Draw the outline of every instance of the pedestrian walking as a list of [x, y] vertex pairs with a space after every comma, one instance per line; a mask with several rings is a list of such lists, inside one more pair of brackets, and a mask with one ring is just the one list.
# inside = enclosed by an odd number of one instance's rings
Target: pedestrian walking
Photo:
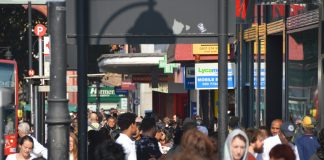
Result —
[[125, 154], [121, 145], [117, 143], [112, 140], [104, 140], [103, 142], [96, 147], [94, 156], [95, 155], [94, 159], [97, 160], [124, 160], [125, 158]]
[[272, 148], [277, 145], [280, 144], [285, 144], [291, 147], [291, 148], [295, 154], [295, 156], [296, 160], [299, 160], [299, 154], [297, 148], [291, 141], [295, 131], [295, 125], [289, 122], [286, 122], [281, 124], [279, 131], [276, 131], [276, 133], [274, 136], [268, 137], [268, 138], [264, 140], [263, 150], [262, 159], [264, 160], [268, 160], [270, 159], [269, 154]]
[[324, 127], [320, 132], [318, 137], [320, 146], [317, 150], [316, 153], [315, 153], [311, 156], [310, 160], [324, 160]]
[[91, 113], [89, 118], [88, 131], [93, 130], [97, 131], [98, 130], [100, 129], [100, 125], [98, 119], [98, 117], [96, 113]]
[[137, 129], [135, 120], [137, 116], [133, 113], [124, 113], [118, 116], [118, 125], [120, 128], [121, 132], [119, 136], [116, 141], [117, 143], [122, 145], [124, 150], [125, 156], [125, 160], [137, 160], [136, 151], [135, 141], [134, 141], [131, 139], [134, 134], [136, 134]]
[[138, 160], [142, 160], [157, 159], [161, 157], [162, 153], [161, 153], [157, 139], [155, 137], [157, 130], [156, 131], [156, 126], [155, 119], [150, 117], [145, 117], [147, 118], [144, 118], [141, 124], [141, 128], [140, 128], [142, 132], [141, 139], [137, 141], [136, 142], [136, 150], [137, 158]]
[[270, 129], [271, 135], [274, 136], [278, 134], [280, 132], [280, 128], [283, 122], [281, 119], [276, 119], [272, 121]]
[[269, 153], [269, 156], [271, 160], [295, 160], [296, 158], [296, 156], [293, 150], [289, 145], [285, 144], [279, 144], [275, 146], [274, 146]]
[[224, 160], [247, 160], [247, 156], [249, 143], [246, 133], [240, 129], [234, 129], [227, 137], [225, 142], [224, 149]]
[[22, 137], [19, 142], [19, 152], [14, 154], [11, 154], [7, 156], [6, 160], [32, 160], [33, 158], [37, 158], [33, 155], [31, 155], [31, 153], [33, 149], [34, 145], [33, 140], [30, 136], [26, 135]]
[[69, 137], [69, 160], [77, 160], [78, 158], [78, 140], [76, 135], [72, 132], [70, 132]]
[[169, 159], [174, 160], [184, 160], [188, 159], [195, 160], [216, 160], [217, 158], [217, 150], [209, 137], [195, 128], [194, 128], [187, 130], [182, 137], [180, 147], [180, 149]]
[[250, 143], [248, 149], [248, 160], [256, 160], [258, 155], [263, 153], [263, 145], [265, 137], [264, 133], [262, 131], [255, 129], [249, 128], [251, 129], [247, 129], [246, 132]]
[[33, 149], [31, 153], [32, 156], [35, 157], [41, 157], [41, 156], [46, 159], [47, 159], [48, 154], [48, 150], [41, 144], [37, 141], [37, 139], [32, 136], [31, 133], [30, 125], [26, 122], [23, 122], [18, 125], [18, 133], [19, 137], [23, 137], [27, 135], [33, 139]]
[[120, 130], [118, 126], [117, 125], [117, 121], [115, 117], [108, 115], [106, 119], [106, 123], [104, 125], [100, 130], [106, 130], [106, 131], [113, 140], [116, 140], [117, 139], [119, 134], [120, 134]]
[[314, 127], [315, 129], [314, 122], [316, 121], [309, 116], [305, 116], [302, 120], [302, 124], [303, 132], [302, 136], [298, 137], [295, 141], [299, 154], [301, 160], [309, 160], [309, 159], [316, 151], [320, 146], [320, 145], [317, 138], [314, 134]]

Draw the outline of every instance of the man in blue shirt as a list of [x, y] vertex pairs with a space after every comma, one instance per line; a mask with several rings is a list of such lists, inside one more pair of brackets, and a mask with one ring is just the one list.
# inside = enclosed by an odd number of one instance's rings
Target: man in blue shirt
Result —
[[314, 122], [315, 120], [309, 116], [305, 116], [302, 121], [302, 125], [303, 129], [304, 132], [302, 136], [298, 137], [295, 141], [295, 143], [297, 147], [300, 158], [300, 160], [309, 160], [309, 159], [316, 151], [319, 146], [318, 138], [314, 135]]

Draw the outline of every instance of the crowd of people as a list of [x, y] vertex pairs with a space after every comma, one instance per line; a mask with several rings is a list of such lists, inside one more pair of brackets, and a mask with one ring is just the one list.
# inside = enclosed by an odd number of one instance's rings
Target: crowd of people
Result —
[[[280, 119], [273, 120], [268, 130], [265, 126], [257, 128], [242, 128], [237, 117], [230, 117], [228, 132], [229, 132], [224, 145], [218, 145], [217, 140], [217, 125], [204, 125], [202, 118], [198, 116], [185, 118], [183, 122], [179, 117], [175, 115], [171, 118], [167, 117], [160, 119], [153, 115], [148, 115], [144, 117], [138, 116], [133, 113], [126, 113], [118, 114], [117, 110], [111, 110], [110, 114], [89, 112], [88, 119], [88, 159], [101, 160], [162, 160], [166, 159], [171, 160], [219, 160], [219, 147], [222, 146], [224, 160], [320, 160], [324, 159], [324, 129], [318, 131], [316, 128], [316, 122], [312, 117], [306, 116], [294, 123], [289, 122], [285, 122]], [[32, 136], [30, 127], [28, 123], [24, 122], [19, 124], [18, 128], [19, 138], [19, 150], [17, 153], [7, 156], [7, 160], [16, 160], [47, 159], [47, 149], [42, 145]], [[77, 134], [78, 136], [77, 115], [71, 115], [71, 122], [69, 138], [69, 160], [77, 160], [78, 150], [77, 145], [78, 143]]]
[[[187, 118], [182, 122], [176, 115], [171, 118], [167, 117], [160, 119], [153, 115], [148, 115], [144, 117], [138, 116], [133, 113], [129, 113], [117, 114], [116, 110], [111, 110], [110, 114], [89, 112], [88, 119], [88, 159], [131, 160], [139, 160], [170, 159], [179, 160], [186, 156], [201, 158], [208, 160], [217, 157], [217, 135], [209, 134], [208, 128], [203, 125], [201, 118], [197, 116], [193, 118]], [[74, 114], [71, 125], [71, 130], [75, 136], [77, 133], [77, 116]]]

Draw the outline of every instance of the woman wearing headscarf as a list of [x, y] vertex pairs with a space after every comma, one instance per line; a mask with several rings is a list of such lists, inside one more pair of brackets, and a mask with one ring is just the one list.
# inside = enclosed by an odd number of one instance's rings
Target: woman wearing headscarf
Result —
[[224, 148], [224, 160], [247, 160], [248, 145], [249, 145], [248, 139], [246, 133], [243, 131], [239, 129], [234, 129], [227, 137]]

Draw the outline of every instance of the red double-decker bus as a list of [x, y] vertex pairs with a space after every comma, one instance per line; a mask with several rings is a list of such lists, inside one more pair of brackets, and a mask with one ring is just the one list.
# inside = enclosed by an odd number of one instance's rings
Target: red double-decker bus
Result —
[[[1, 93], [2, 102], [8, 101], [9, 98], [11, 102], [4, 104], [0, 104], [1, 114], [1, 123], [0, 121], [2, 127], [0, 131], [2, 132], [3, 137], [0, 138], [4, 138], [3, 153], [5, 156], [16, 152], [18, 135], [17, 133], [18, 121], [18, 115], [17, 117], [18, 111], [18, 69], [16, 61], [12, 60], [6, 60], [0, 59], [0, 85]], [[8, 99], [4, 92], [9, 92], [10, 94]]]

